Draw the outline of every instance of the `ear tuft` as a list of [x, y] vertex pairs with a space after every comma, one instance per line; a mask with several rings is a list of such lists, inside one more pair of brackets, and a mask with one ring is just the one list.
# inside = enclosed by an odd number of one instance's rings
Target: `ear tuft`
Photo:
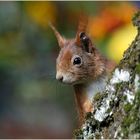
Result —
[[49, 21], [49, 25], [54, 32], [54, 33], [56, 37], [60, 48], [62, 48], [64, 45], [65, 40], [56, 29]]
[[83, 13], [81, 13], [79, 20], [79, 22], [76, 36], [76, 43], [79, 47], [81, 45], [80, 36], [79, 36], [82, 32], [86, 32], [88, 23], [88, 16]]

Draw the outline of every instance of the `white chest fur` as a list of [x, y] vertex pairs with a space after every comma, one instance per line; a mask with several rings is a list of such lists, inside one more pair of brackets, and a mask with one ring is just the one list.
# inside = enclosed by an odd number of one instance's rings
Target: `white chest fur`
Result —
[[85, 87], [85, 91], [87, 96], [90, 101], [92, 101], [92, 100], [96, 93], [101, 92], [103, 91], [106, 84], [106, 82], [107, 78], [99, 78], [98, 80], [91, 82]]

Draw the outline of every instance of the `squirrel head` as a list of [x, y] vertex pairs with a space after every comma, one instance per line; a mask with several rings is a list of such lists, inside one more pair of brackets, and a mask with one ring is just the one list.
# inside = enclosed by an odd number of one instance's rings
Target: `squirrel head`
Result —
[[66, 39], [60, 35], [60, 34], [55, 28], [53, 25], [50, 25], [53, 30], [58, 41], [59, 46], [61, 50], [56, 61], [56, 79], [64, 83], [71, 84], [76, 85], [74, 84], [79, 84], [84, 83], [90, 80], [91, 79], [96, 79], [104, 70], [104, 66], [102, 62], [102, 59], [99, 54], [97, 50], [93, 44], [92, 43], [91, 39], [86, 35], [86, 31], [87, 21], [80, 20], [79, 27], [78, 25], [78, 30], [74, 39]]

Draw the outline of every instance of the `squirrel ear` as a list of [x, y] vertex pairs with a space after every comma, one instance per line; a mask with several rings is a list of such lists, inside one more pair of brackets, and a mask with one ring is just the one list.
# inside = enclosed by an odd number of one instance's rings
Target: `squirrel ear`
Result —
[[54, 32], [54, 33], [56, 37], [60, 48], [62, 48], [64, 45], [65, 40], [56, 29], [50, 22], [49, 25]]
[[92, 42], [89, 37], [84, 33], [86, 32], [81, 32], [79, 35], [80, 40], [82, 44], [82, 46], [86, 52], [91, 53], [92, 53], [94, 48]]
[[79, 18], [79, 22], [76, 36], [76, 42], [77, 46], [81, 46], [81, 41], [80, 36], [79, 36], [81, 32], [86, 32], [88, 23], [88, 16], [83, 13], [82, 12]]

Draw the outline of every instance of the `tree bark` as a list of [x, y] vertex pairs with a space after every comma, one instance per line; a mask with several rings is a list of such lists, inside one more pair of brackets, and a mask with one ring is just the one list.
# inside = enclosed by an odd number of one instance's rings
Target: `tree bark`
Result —
[[130, 46], [125, 52], [122, 59], [119, 64], [115, 69], [110, 78], [103, 93], [97, 93], [93, 100], [94, 108], [94, 112], [88, 113], [86, 116], [85, 121], [81, 128], [75, 131], [75, 138], [80, 139], [94, 139], [101, 138], [105, 139], [124, 138], [122, 139], [133, 138], [131, 139], [139, 138], [140, 140], [140, 12], [139, 12], [134, 16], [133, 21], [133, 25], [137, 27], [138, 33], [136, 37]]

